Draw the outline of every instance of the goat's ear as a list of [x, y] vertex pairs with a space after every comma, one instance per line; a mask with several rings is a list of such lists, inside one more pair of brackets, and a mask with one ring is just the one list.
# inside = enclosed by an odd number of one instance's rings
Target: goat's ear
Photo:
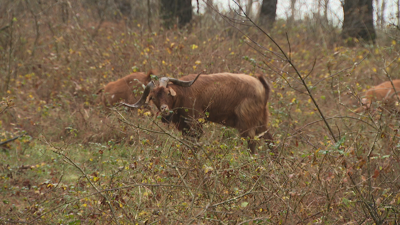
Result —
[[171, 96], [176, 96], [176, 92], [170, 87], [169, 86], [169, 91]]

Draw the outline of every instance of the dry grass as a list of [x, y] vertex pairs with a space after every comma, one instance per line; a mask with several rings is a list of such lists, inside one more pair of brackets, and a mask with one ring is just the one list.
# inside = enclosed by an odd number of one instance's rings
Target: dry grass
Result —
[[[58, 13], [62, 5], [41, 5], [29, 0], [32, 7], [13, 16], [9, 13], [0, 19], [0, 27], [10, 26], [0, 32], [0, 65], [2, 96], [0, 120], [0, 134], [3, 141], [22, 133], [27, 135], [3, 146], [0, 155], [0, 219], [1, 223], [60, 224], [158, 223], [163, 224], [253, 224], [257, 223], [290, 224], [397, 224], [400, 210], [399, 177], [399, 120], [382, 109], [358, 115], [352, 112], [362, 91], [391, 77], [398, 78], [399, 50], [395, 30], [389, 30], [390, 36], [382, 32], [376, 46], [360, 44], [355, 47], [346, 47], [337, 37], [340, 31], [328, 32], [309, 20], [288, 27], [285, 21], [278, 21], [270, 34], [291, 58], [294, 64], [305, 80], [334, 133], [337, 143], [331, 136], [292, 67], [274, 53], [279, 51], [266, 36], [253, 27], [239, 27], [240, 32], [216, 14], [195, 18], [196, 23], [188, 30], [164, 30], [155, 24], [150, 33], [146, 20], [114, 22], [107, 16], [101, 24], [91, 8], [71, 1], [68, 20], [64, 22]], [[161, 123], [156, 117], [147, 117], [121, 108], [106, 112], [94, 94], [101, 86], [135, 71], [147, 71], [155, 67], [162, 75], [177, 77], [205, 70], [209, 73], [221, 72], [262, 73], [270, 80], [273, 87], [270, 103], [270, 123], [279, 154], [274, 156], [262, 145], [257, 155], [250, 155], [245, 143], [235, 130], [214, 124], [205, 125], [205, 134], [198, 144], [184, 139], [174, 128]], [[10, 12], [25, 4], [19, 5], [9, 3]], [[265, 48], [256, 47], [253, 41]], [[286, 36], [288, 32], [290, 48]]]

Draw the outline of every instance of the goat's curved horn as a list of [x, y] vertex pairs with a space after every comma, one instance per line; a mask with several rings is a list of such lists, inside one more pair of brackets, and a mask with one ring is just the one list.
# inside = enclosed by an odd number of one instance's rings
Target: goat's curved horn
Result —
[[144, 91], [139, 101], [134, 104], [128, 104], [123, 102], [122, 104], [129, 107], [134, 108], [139, 108], [145, 103], [148, 96], [150, 92], [154, 87], [154, 82], [152, 81], [150, 81], [146, 86]]
[[165, 87], [167, 87], [168, 81], [169, 83], [170, 78], [166, 77], [164, 77], [160, 78], [160, 80], [159, 85]]
[[169, 78], [169, 81], [177, 85], [185, 87], [190, 87], [198, 78], [202, 73], [199, 73], [194, 80], [190, 81], [184, 81], [173, 78]]

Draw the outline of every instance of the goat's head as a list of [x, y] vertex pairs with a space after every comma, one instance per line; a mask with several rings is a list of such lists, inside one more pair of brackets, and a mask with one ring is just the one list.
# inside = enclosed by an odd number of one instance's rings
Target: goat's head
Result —
[[123, 104], [130, 107], [134, 108], [138, 108], [147, 103], [151, 100], [161, 112], [163, 117], [169, 117], [172, 113], [173, 108], [173, 104], [177, 95], [174, 89], [170, 86], [167, 86], [169, 82], [178, 86], [185, 87], [189, 87], [197, 80], [201, 73], [199, 73], [193, 80], [189, 81], [184, 81], [173, 78], [163, 77], [161, 78], [158, 86], [156, 87], [153, 81], [149, 82], [146, 87], [141, 98], [138, 102], [133, 105], [131, 105], [124, 103]]

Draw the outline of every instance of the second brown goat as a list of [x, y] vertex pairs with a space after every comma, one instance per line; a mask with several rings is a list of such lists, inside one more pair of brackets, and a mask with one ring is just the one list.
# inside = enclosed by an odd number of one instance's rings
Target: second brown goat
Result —
[[151, 81], [151, 76], [149, 75], [154, 75], [155, 72], [151, 69], [147, 74], [143, 72], [137, 72], [126, 76], [116, 81], [111, 82], [106, 85], [102, 88], [98, 90], [96, 94], [101, 95], [101, 100], [106, 107], [111, 107], [115, 105], [120, 102], [123, 102], [132, 104], [136, 102], [140, 99], [143, 90], [142, 85], [145, 85]]
[[393, 84], [389, 81], [384, 82], [367, 90], [363, 96], [362, 95], [361, 102], [362, 106], [356, 109], [354, 112], [359, 113], [365, 110], [366, 110], [370, 109], [372, 102], [377, 101], [381, 101], [385, 103], [389, 103], [398, 100], [398, 95], [400, 98], [400, 79], [396, 80], [392, 80]]

